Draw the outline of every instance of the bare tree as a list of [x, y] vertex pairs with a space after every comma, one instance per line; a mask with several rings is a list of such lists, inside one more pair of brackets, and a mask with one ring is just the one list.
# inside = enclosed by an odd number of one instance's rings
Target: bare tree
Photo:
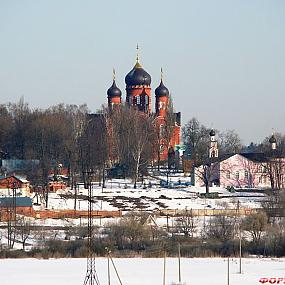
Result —
[[227, 131], [219, 133], [218, 135], [219, 145], [219, 152], [221, 156], [225, 155], [226, 154], [233, 154], [238, 153], [241, 151], [242, 147], [242, 143], [240, 138], [238, 134], [233, 130], [227, 130]]
[[18, 219], [16, 225], [16, 237], [20, 239], [22, 243], [22, 249], [25, 250], [26, 242], [29, 237], [30, 237], [31, 231], [31, 226], [32, 226], [30, 221], [25, 219], [23, 216], [22, 218]]
[[215, 162], [210, 160], [212, 159], [208, 159], [205, 161], [201, 162], [201, 164], [196, 166], [195, 169], [195, 183], [198, 183], [204, 185], [206, 189], [206, 194], [210, 193], [209, 192], [209, 188], [212, 184], [216, 182], [218, 183], [219, 175], [219, 171], [220, 167], [219, 166], [219, 162], [215, 161]]
[[263, 212], [259, 212], [254, 214], [253, 214], [245, 218], [242, 223], [242, 228], [250, 233], [252, 240], [255, 244], [258, 244], [260, 242], [262, 235], [262, 234], [265, 230], [267, 225], [267, 217], [265, 213]]
[[112, 155], [116, 157], [120, 164], [125, 166], [128, 172], [128, 174], [134, 176], [134, 187], [136, 188], [139, 175], [146, 167], [152, 158], [152, 147], [154, 139], [154, 123], [152, 117], [127, 106], [120, 106], [112, 113], [110, 126], [112, 127], [112, 131], [111, 131], [114, 143], [114, 148], [116, 155]]
[[284, 220], [285, 214], [285, 190], [283, 189], [281, 190], [268, 193], [268, 196], [263, 200], [261, 204], [268, 218], [271, 222], [275, 223], [275, 221], [283, 217]]
[[208, 225], [206, 229], [206, 236], [211, 239], [214, 239], [219, 240], [224, 242], [230, 240], [234, 238], [234, 234], [235, 226], [236, 221], [234, 217], [231, 217], [223, 215], [218, 215], [211, 219], [208, 223]]
[[134, 160], [135, 166], [134, 184], [134, 188], [136, 188], [139, 175], [139, 171], [141, 167], [146, 167], [150, 158], [150, 156], [148, 160], [147, 157], [148, 156], [144, 156], [148, 151], [151, 145], [150, 143], [152, 139], [153, 133], [153, 122], [149, 119], [150, 117], [141, 116], [140, 114], [134, 114], [133, 121], [133, 146], [131, 150], [132, 155]]
[[179, 216], [176, 220], [176, 225], [177, 229], [182, 231], [184, 235], [188, 237], [189, 236], [194, 237], [192, 236], [196, 233], [198, 225], [198, 218], [193, 215], [193, 213], [192, 209], [188, 210], [186, 209], [183, 213], [183, 215]]
[[12, 117], [7, 108], [5, 105], [0, 105], [0, 158], [7, 158], [9, 154], [9, 150], [12, 150], [9, 148], [9, 144], [11, 143], [11, 131], [13, 128], [13, 122]]
[[7, 107], [9, 112], [12, 117], [13, 122], [12, 127], [10, 131], [11, 139], [9, 147], [9, 153], [16, 157], [20, 159], [25, 159], [27, 150], [28, 132], [31, 121], [31, 111], [27, 103], [25, 102], [23, 96], [18, 103], [13, 104], [9, 103]]
[[105, 166], [108, 159], [109, 148], [108, 145], [108, 124], [105, 113], [101, 112], [100, 113], [87, 115], [87, 122], [83, 132], [78, 142], [80, 153], [79, 157], [81, 165], [80, 164], [81, 171], [83, 174], [83, 178], [86, 188], [87, 186], [87, 177], [84, 176], [84, 174], [87, 170], [91, 169], [94, 171], [97, 178], [101, 184], [101, 179], [104, 173]]
[[201, 124], [196, 118], [192, 118], [192, 119], [188, 121], [185, 125], [182, 130], [183, 139], [185, 146], [186, 144], [186, 149], [190, 154], [191, 158], [193, 159], [195, 164], [197, 164], [197, 162], [205, 161], [205, 160], [208, 156], [209, 139], [209, 135], [210, 129]]

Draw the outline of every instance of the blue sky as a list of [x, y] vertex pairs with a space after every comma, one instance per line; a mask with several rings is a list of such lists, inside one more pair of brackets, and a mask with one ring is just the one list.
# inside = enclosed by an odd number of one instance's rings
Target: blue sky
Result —
[[87, 104], [92, 111], [96, 111], [102, 104], [106, 103], [106, 91], [111, 84], [113, 66], [116, 70], [117, 84], [124, 93], [124, 77], [135, 63], [136, 43], [140, 46], [141, 62], [143, 66], [152, 76], [153, 99], [155, 89], [159, 83], [160, 67], [163, 67], [165, 85], [170, 89], [176, 110], [182, 112], [183, 123], [195, 116], [204, 124], [221, 130], [234, 129], [238, 132], [245, 143], [252, 141], [259, 142], [273, 131], [285, 132], [285, 114], [284, 110], [285, 98], [285, 0], [222, 0], [132, 1], [128, 0], [108, 1], [39, 0], [35, 1], [21, 0], [0, 0], [0, 103], [17, 102], [22, 95], [32, 108], [43, 108], [60, 103]]

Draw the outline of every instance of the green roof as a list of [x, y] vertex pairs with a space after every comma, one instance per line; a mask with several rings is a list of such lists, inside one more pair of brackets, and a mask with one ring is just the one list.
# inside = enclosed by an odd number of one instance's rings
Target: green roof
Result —
[[[32, 207], [32, 201], [30, 197], [16, 197], [16, 206], [19, 207]], [[13, 203], [13, 197], [2, 197], [4, 198], [0, 198], [0, 208], [3, 207], [11, 207]]]

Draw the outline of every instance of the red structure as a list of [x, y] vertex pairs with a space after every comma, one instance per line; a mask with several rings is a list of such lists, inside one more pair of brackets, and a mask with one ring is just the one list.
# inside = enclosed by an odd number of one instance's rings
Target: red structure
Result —
[[164, 85], [163, 80], [163, 74], [161, 68], [161, 79], [160, 84], [155, 90], [156, 100], [155, 109], [157, 118], [156, 122], [158, 130], [160, 143], [160, 160], [167, 160], [169, 153], [175, 151], [175, 146], [180, 145], [181, 116], [181, 112], [177, 113], [172, 112], [170, 102], [170, 96], [168, 88]]
[[[160, 155], [159, 159], [162, 161], [166, 161], [168, 157], [169, 149], [175, 150], [176, 146], [180, 145], [181, 119], [181, 113], [172, 113], [170, 109], [170, 96], [168, 88], [164, 85], [162, 77], [162, 70], [161, 72], [161, 80], [159, 85], [155, 90], [155, 105], [156, 125], [158, 130], [160, 149]], [[131, 107], [137, 108], [138, 110], [147, 114], [152, 114], [151, 77], [149, 73], [145, 71], [139, 61], [138, 46], [137, 48], [137, 55], [135, 64], [131, 71], [125, 76], [126, 92], [126, 102]], [[121, 90], [116, 86], [115, 79], [115, 74], [113, 71], [113, 85], [107, 90], [109, 108], [113, 108], [117, 104], [121, 104]], [[170, 113], [172, 117], [169, 117]]]
[[14, 175], [10, 176], [0, 177], [0, 189], [11, 189], [16, 188], [29, 189], [30, 183], [26, 179]]
[[49, 191], [52, 192], [56, 192], [58, 190], [65, 190], [67, 186], [66, 183], [65, 183], [61, 181], [50, 181], [48, 184]]

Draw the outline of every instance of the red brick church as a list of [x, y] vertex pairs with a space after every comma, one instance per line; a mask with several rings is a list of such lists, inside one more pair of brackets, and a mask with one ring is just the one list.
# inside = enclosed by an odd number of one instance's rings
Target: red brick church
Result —
[[[156, 126], [159, 132], [160, 150], [160, 160], [165, 161], [167, 160], [169, 154], [173, 153], [177, 146], [180, 145], [181, 119], [181, 113], [172, 113], [173, 119], [171, 122], [171, 137], [166, 138], [165, 130], [167, 123], [169, 126], [168, 113], [167, 111], [170, 104], [170, 94], [168, 88], [164, 85], [161, 70], [161, 82], [155, 90], [155, 104]], [[130, 72], [125, 76], [126, 92], [126, 102], [129, 106], [133, 106], [142, 112], [149, 114], [153, 113], [152, 106], [151, 83], [151, 77], [149, 73], [145, 71], [140, 63], [138, 52], [137, 54], [136, 63]], [[122, 92], [117, 86], [115, 80], [115, 74], [113, 71], [113, 85], [107, 90], [109, 108], [112, 108], [116, 105], [122, 103]]]

